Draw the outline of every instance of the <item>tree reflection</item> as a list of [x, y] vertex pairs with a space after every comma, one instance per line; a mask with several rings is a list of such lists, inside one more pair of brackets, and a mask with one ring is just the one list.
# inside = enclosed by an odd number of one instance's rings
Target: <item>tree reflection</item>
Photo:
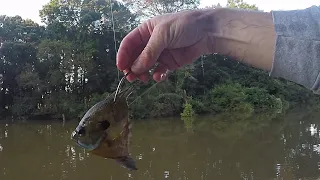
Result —
[[129, 172], [113, 161], [94, 156], [76, 145], [70, 139], [70, 135], [76, 123], [66, 123], [64, 127], [60, 123], [41, 124], [37, 123], [0, 125], [0, 142], [2, 149], [0, 153], [0, 179], [46, 179], [50, 180], [63, 179], [94, 179], [98, 180], [113, 179], [137, 179], [141, 180], [160, 179], [198, 179], [317, 179], [319, 175], [320, 149], [318, 111], [306, 112], [292, 111], [286, 115], [274, 116], [270, 114], [260, 114], [253, 116], [249, 116], [233, 114], [225, 114], [217, 116], [195, 117], [192, 127], [192, 134], [186, 127], [185, 122], [178, 118], [134, 122], [131, 148], [132, 156], [137, 160], [138, 171]]

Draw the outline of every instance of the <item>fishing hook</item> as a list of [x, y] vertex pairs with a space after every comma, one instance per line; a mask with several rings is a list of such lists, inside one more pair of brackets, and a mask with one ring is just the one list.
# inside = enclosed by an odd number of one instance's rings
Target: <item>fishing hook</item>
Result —
[[120, 87], [122, 83], [129, 73], [128, 71], [121, 79], [119, 83], [115, 92], [114, 101], [115, 101], [117, 96], [119, 92]]

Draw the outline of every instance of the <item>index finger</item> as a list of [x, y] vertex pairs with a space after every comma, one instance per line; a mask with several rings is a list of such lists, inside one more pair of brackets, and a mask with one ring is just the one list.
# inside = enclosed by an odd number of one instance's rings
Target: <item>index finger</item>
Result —
[[118, 69], [122, 71], [126, 69], [130, 69], [131, 66], [141, 53], [145, 47], [151, 35], [146, 24], [142, 24], [126, 35], [123, 39], [119, 47], [119, 52], [118, 50], [116, 64]]

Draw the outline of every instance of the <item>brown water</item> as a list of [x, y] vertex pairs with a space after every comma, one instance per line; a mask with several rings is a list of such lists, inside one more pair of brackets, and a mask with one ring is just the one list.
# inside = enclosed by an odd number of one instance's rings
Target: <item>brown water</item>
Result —
[[[304, 113], [292, 112], [285, 116], [271, 120], [265, 116], [249, 119], [236, 121], [234, 117], [229, 116], [197, 118], [192, 129], [186, 130], [181, 119], [166, 119], [135, 122], [132, 143], [132, 156], [136, 159], [139, 170], [134, 172], [130, 172], [119, 166], [115, 161], [105, 159], [89, 154], [74, 144], [70, 139], [70, 134], [77, 123], [68, 123], [64, 125], [60, 123], [16, 123], [0, 124], [0, 180], [7, 180], [128, 180], [132, 179], [141, 180], [160, 180], [164, 179], [185, 180], [204, 180], [219, 179], [223, 180], [244, 179], [318, 179], [320, 175], [320, 143], [318, 126], [320, 113]], [[231, 120], [235, 123], [226, 123]]]

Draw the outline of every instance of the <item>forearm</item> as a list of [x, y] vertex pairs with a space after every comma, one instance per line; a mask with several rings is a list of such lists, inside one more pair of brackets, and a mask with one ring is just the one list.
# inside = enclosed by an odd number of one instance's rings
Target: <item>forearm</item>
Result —
[[320, 29], [320, 6], [313, 6], [306, 9], [290, 11], [274, 11], [270, 13], [250, 11], [234, 10], [229, 9], [207, 10], [207, 14], [212, 17], [212, 29], [209, 34], [212, 43], [209, 53], [217, 53], [231, 56], [238, 60], [255, 67], [269, 71], [271, 76], [280, 77], [302, 85], [320, 95]]
[[269, 71], [271, 70], [273, 60], [275, 40], [275, 32], [271, 13], [231, 9], [221, 8], [222, 9], [208, 10], [205, 13], [212, 18], [211, 20], [212, 28], [209, 33], [210, 41], [211, 44], [208, 53], [216, 53], [233, 57], [238, 60], [251, 66]]

